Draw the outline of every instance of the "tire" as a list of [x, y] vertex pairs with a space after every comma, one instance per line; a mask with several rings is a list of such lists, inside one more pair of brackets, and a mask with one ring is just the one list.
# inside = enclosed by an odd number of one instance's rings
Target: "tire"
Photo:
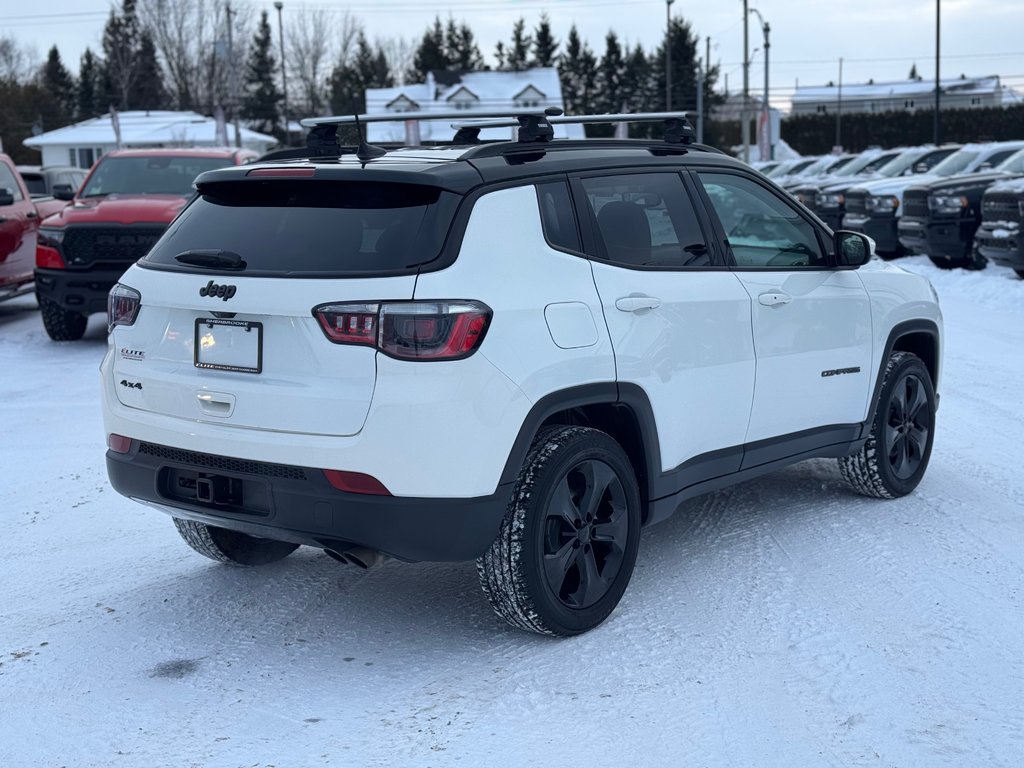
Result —
[[515, 627], [551, 636], [571, 636], [586, 632], [604, 621], [620, 601], [634, 569], [639, 543], [641, 501], [634, 471], [623, 449], [608, 434], [590, 428], [558, 427], [543, 431], [533, 443], [519, 475], [497, 537], [487, 552], [476, 561], [480, 582], [496, 614]]
[[868, 439], [860, 451], [838, 460], [842, 476], [854, 490], [866, 496], [891, 499], [907, 495], [917, 487], [927, 468], [933, 443], [935, 427], [936, 398], [931, 377], [925, 365], [915, 354], [895, 351], [890, 357], [885, 370], [877, 408]]
[[972, 245], [972, 247], [962, 256], [955, 258], [941, 258], [929, 257], [934, 265], [942, 269], [947, 269], [962, 268], [969, 271], [975, 271], [983, 269], [987, 266], [987, 260], [979, 251], [976, 245]]
[[57, 341], [75, 341], [81, 339], [84, 334], [87, 324], [87, 317], [80, 313], [66, 310], [58, 304], [50, 300], [37, 296], [45, 329], [51, 339]]
[[298, 544], [254, 537], [238, 532], [190, 520], [173, 518], [174, 525], [182, 538], [193, 550], [217, 562], [238, 566], [256, 566], [269, 564], [283, 559], [297, 549]]

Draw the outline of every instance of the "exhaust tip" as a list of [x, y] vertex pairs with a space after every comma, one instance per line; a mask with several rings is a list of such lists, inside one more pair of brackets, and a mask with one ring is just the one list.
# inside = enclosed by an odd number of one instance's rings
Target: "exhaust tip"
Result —
[[334, 559], [340, 562], [357, 567], [363, 570], [368, 570], [377, 566], [389, 559], [388, 556], [378, 551], [359, 547], [355, 547], [340, 552], [325, 548], [325, 552]]

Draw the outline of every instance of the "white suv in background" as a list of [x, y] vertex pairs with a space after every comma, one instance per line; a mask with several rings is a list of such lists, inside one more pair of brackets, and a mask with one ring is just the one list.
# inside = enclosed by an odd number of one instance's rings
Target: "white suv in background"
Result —
[[845, 477], [861, 493], [890, 498], [910, 493], [925, 473], [933, 440], [941, 357], [941, 314], [928, 281], [869, 257], [869, 242], [860, 233], [832, 233], [787, 194], [743, 163], [692, 142], [689, 127], [666, 115], [666, 140], [551, 141], [547, 118], [527, 115], [518, 141], [477, 144], [472, 130], [459, 132], [460, 145], [378, 152], [337, 148], [332, 135], [341, 118], [321, 121], [308, 156], [204, 173], [196, 195], [146, 257], [128, 270], [110, 295], [110, 345], [101, 369], [109, 477], [118, 492], [170, 514], [183, 538], [200, 553], [228, 564], [255, 565], [279, 560], [303, 544], [364, 567], [387, 557], [408, 561], [477, 560], [481, 583], [498, 615], [523, 629], [554, 635], [580, 634], [602, 622], [620, 601], [635, 564], [641, 527], [666, 519], [688, 498], [812, 457], [837, 457]]

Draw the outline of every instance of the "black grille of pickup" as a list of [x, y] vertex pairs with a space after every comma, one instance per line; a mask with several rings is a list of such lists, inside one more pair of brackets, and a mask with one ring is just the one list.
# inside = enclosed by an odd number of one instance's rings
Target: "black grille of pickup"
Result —
[[70, 226], [65, 231], [61, 249], [68, 266], [83, 267], [106, 263], [118, 266], [126, 267], [145, 255], [166, 229], [165, 225], [149, 225], [143, 226], [104, 227], [94, 226]]
[[846, 193], [845, 198], [845, 210], [847, 214], [853, 214], [859, 216], [865, 215], [867, 211], [866, 206], [867, 193], [859, 191], [851, 191]]
[[1012, 193], [1000, 193], [988, 193], [983, 197], [982, 210], [982, 217], [984, 221], [994, 221], [1021, 222], [1020, 200], [1024, 199], [1021, 195]]
[[295, 480], [307, 480], [306, 472], [300, 467], [237, 459], [179, 449], [165, 446], [141, 442], [139, 446], [139, 453], [180, 464], [213, 471], [222, 471]]
[[904, 201], [903, 216], [910, 218], [926, 219], [928, 215], [927, 191], [907, 190], [904, 194]]

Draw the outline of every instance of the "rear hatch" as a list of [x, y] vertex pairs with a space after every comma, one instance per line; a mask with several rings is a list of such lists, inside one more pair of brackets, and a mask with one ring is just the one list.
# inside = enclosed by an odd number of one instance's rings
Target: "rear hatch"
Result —
[[154, 413], [240, 428], [338, 436], [358, 434], [368, 413], [376, 380], [376, 350], [372, 347], [331, 343], [313, 313], [317, 305], [371, 303], [413, 298], [417, 266], [438, 257], [460, 196], [434, 187], [409, 184], [276, 180], [211, 184], [175, 221], [147, 256], [120, 281], [141, 294], [141, 306], [135, 323], [114, 328], [114, 385], [123, 405]]

